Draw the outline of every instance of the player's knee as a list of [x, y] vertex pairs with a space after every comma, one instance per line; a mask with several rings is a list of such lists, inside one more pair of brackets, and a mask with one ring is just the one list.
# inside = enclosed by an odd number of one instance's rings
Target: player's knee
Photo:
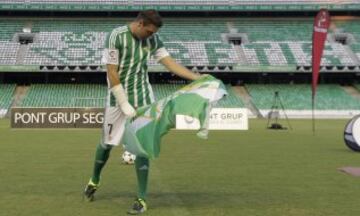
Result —
[[148, 166], [149, 162], [149, 159], [145, 157], [143, 157], [137, 156], [135, 161], [140, 164], [147, 164]]
[[106, 162], [102, 160], [96, 160], [95, 162], [98, 164], [104, 164]]
[[111, 150], [113, 146], [114, 145], [110, 145], [105, 143], [102, 143], [100, 144], [103, 149], [107, 150]]

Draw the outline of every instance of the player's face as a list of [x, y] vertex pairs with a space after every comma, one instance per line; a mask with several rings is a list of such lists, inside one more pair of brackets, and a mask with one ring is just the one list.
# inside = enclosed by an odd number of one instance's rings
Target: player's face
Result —
[[151, 24], [145, 25], [140, 20], [137, 33], [137, 37], [140, 39], [145, 39], [151, 36], [158, 31], [158, 29], [155, 25]]

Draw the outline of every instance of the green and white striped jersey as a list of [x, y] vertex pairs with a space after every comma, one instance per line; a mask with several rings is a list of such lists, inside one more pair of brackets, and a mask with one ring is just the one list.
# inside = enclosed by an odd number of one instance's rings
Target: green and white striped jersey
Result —
[[[155, 34], [148, 38], [143, 40], [140, 40], [133, 36], [130, 30], [130, 27], [126, 25], [114, 29], [107, 37], [105, 44], [105, 51], [103, 61], [106, 64], [114, 64], [119, 65], [118, 73], [120, 82], [123, 86], [128, 96], [129, 103], [133, 105], [136, 108], [150, 104], [155, 100], [148, 76], [148, 68], [147, 63], [151, 55], [154, 55], [155, 59], [158, 60], [169, 55], [158, 35]], [[110, 106], [115, 106], [115, 98], [111, 93], [110, 98]]]

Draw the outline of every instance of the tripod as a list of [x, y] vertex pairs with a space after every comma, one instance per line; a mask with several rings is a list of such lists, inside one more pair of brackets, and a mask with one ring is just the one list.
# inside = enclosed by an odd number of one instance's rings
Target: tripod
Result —
[[[285, 109], [280, 97], [278, 91], [275, 91], [274, 94], [273, 104], [272, 104], [270, 112], [268, 113], [268, 117], [267, 128], [270, 129], [287, 129], [287, 128], [282, 126], [278, 121], [280, 115], [279, 108], [279, 106], [282, 110], [286, 119], [288, 125], [291, 130], [292, 130], [292, 128], [287, 115], [285, 111]], [[272, 123], [270, 126], [270, 120], [273, 118], [275, 121], [275, 123]]]

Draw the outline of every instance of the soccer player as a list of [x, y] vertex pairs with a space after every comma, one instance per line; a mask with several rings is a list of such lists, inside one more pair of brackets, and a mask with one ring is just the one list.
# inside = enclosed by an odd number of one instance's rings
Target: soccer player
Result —
[[[139, 13], [136, 19], [127, 25], [116, 28], [108, 35], [106, 42], [102, 60], [106, 66], [109, 91], [106, 104], [104, 121], [101, 142], [97, 145], [93, 174], [88, 183], [84, 192], [84, 196], [90, 201], [94, 200], [94, 195], [99, 186], [101, 171], [108, 159], [113, 146], [117, 146], [122, 138], [126, 119], [136, 116], [136, 109], [154, 102], [154, 95], [148, 77], [148, 69], [147, 62], [151, 55], [159, 62], [165, 66], [168, 70], [181, 77], [190, 80], [194, 80], [199, 79], [200, 75], [189, 70], [176, 62], [169, 54], [165, 48], [163, 43], [156, 32], [162, 27], [162, 20], [159, 14], [154, 10], [147, 10]], [[147, 206], [145, 201], [147, 189], [149, 166], [149, 159], [142, 157], [137, 157], [135, 161], [135, 166], [138, 184], [138, 188], [137, 197], [128, 213], [131, 214], [139, 214], [147, 210]]]

